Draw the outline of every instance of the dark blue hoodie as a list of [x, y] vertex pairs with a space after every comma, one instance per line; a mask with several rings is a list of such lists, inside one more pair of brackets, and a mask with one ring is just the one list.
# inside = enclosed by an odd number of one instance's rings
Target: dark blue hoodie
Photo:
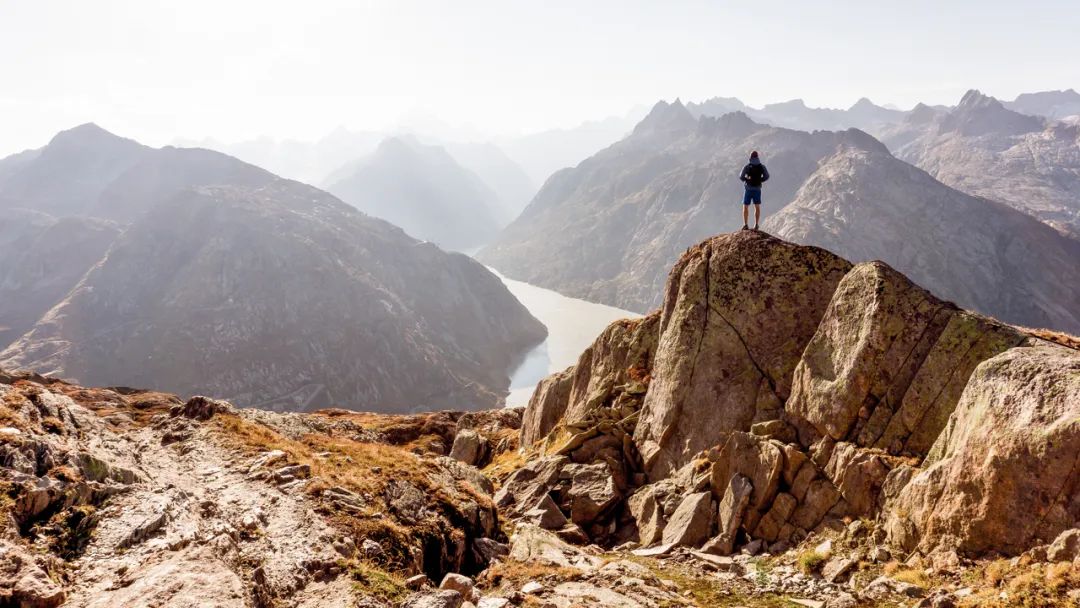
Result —
[[749, 162], [743, 169], [740, 175], [740, 180], [744, 182], [745, 186], [749, 188], [754, 187], [760, 188], [763, 183], [769, 179], [769, 173], [765, 165], [761, 163], [758, 157], [752, 157]]

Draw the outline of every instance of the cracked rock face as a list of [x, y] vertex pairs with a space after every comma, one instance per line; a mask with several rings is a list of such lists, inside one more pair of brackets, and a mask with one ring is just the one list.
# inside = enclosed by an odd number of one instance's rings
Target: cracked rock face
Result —
[[790, 391], [793, 369], [828, 305], [836, 286], [851, 264], [825, 250], [789, 244], [756, 232], [746, 232], [710, 239], [687, 253], [675, 266], [669, 278], [660, 324], [660, 334], [650, 386], [634, 438], [651, 479], [658, 480], [689, 461], [695, 454], [715, 444], [718, 432], [748, 431], [754, 422], [778, 418]]
[[1049, 542], [1061, 531], [1080, 522], [1080, 352], [1053, 344], [1039, 343], [1032, 346], [1013, 348], [982, 363], [975, 369], [952, 416], [932, 447], [927, 466], [916, 474], [884, 511], [892, 540], [907, 549], [928, 549], [947, 540], [969, 554], [995, 550], [1011, 553], [1021, 552], [1039, 540]]

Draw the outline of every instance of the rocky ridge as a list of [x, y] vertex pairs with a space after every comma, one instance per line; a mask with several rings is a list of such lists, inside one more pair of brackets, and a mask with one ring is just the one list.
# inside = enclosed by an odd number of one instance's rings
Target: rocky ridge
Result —
[[935, 573], [972, 567], [995, 556], [1022, 556], [1016, 566], [1045, 560], [1046, 546], [1068, 537], [1080, 523], [1080, 416], [1080, 341], [1066, 336], [1028, 332], [943, 302], [880, 261], [853, 265], [825, 250], [790, 244], [754, 231], [716, 237], [688, 250], [671, 272], [660, 311], [642, 319], [612, 324], [571, 368], [542, 382], [524, 414], [521, 437], [531, 457], [506, 477], [494, 500], [509, 516], [574, 541], [613, 547], [643, 547], [638, 556], [657, 557], [688, 549], [717, 557], [766, 549], [775, 556], [801, 544], [803, 552], [860, 521], [876, 540], [843, 564], [821, 559], [831, 580], [853, 579], [846, 592], [867, 600], [884, 585], [902, 594], [904, 585], [867, 580], [849, 571], [873, 550]]

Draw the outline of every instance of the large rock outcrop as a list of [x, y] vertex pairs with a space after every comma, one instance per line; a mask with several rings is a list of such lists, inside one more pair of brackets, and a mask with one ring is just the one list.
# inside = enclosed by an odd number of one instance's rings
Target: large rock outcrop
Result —
[[657, 343], [660, 315], [654, 314], [641, 319], [621, 320], [612, 324], [583, 352], [575, 366], [544, 379], [538, 386], [525, 412], [522, 430], [522, 443], [528, 445], [546, 436], [560, 420], [581, 426], [587, 425], [588, 419], [600, 410], [608, 411], [615, 419], [623, 418], [638, 410], [648, 382], [647, 371], [652, 368]]
[[[798, 541], [847, 517], [877, 518], [887, 525], [891, 543], [904, 552], [1018, 553], [1077, 524], [1080, 471], [1076, 463], [1079, 354], [1075, 340], [1048, 332], [1028, 332], [967, 311], [933, 296], [881, 261], [852, 265], [827, 251], [787, 243], [760, 233], [742, 232], [713, 238], [688, 251], [671, 272], [662, 310], [632, 326], [638, 332], [648, 328], [656, 345], [650, 357], [634, 359], [635, 368], [627, 370], [623, 351], [601, 348], [626, 328], [610, 327], [577, 365], [548, 380], [525, 411], [530, 440], [566, 459], [546, 461], [551, 481], [569, 477], [555, 471], [596, 458], [621, 474], [617, 492], [627, 500], [581, 526], [594, 540], [615, 543], [632, 537], [646, 543], [683, 541], [688, 521], [704, 490], [721, 506], [717, 517], [696, 522], [692, 538], [712, 537], [704, 549], [723, 553], [750, 539], [781, 544]], [[614, 386], [628, 376], [641, 377], [645, 396], [623, 401], [622, 418], [606, 415], [611, 401], [571, 398], [569, 389], [553, 390], [579, 375], [595, 386]], [[532, 485], [534, 501], [557, 488]]]
[[911, 480], [891, 499], [884, 513], [892, 540], [907, 550], [929, 550], [945, 544], [973, 554], [991, 550], [1014, 554], [1036, 544], [1050, 542], [1062, 531], [1080, 523], [1080, 352], [1055, 344], [1037, 342], [1031, 346], [1011, 349], [983, 362], [975, 369], [951, 417], [933, 445], [921, 471], [896, 471], [897, 478], [912, 475]]
[[634, 437], [650, 478], [659, 479], [688, 462], [697, 453], [715, 444], [716, 434], [728, 431], [749, 431], [753, 422], [779, 418], [789, 394], [794, 366], [816, 328], [837, 284], [851, 264], [824, 250], [793, 245], [754, 231], [712, 239], [691, 250], [676, 264], [670, 276], [661, 318], [659, 343], [651, 373], [652, 378]]
[[1022, 342], [1025, 337], [1017, 330], [971, 314], [939, 300], [881, 262], [858, 264], [840, 283], [829, 307], [794, 372], [794, 387], [786, 408], [791, 415], [809, 422], [820, 435], [835, 441], [850, 441], [864, 447], [878, 447], [896, 455], [903, 452], [924, 456], [952, 413], [972, 371], [978, 363]]

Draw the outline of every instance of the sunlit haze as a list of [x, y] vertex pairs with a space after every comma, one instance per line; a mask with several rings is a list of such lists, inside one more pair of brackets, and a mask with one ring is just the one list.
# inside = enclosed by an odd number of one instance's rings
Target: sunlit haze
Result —
[[0, 2], [0, 79], [0, 155], [42, 145], [57, 131], [90, 120], [112, 131], [157, 146], [182, 138], [234, 141], [261, 135], [315, 139], [341, 125], [352, 129], [437, 128], [465, 139], [542, 130], [625, 113], [660, 99], [700, 100], [714, 96], [735, 96], [754, 106], [799, 97], [814, 106], [847, 107], [861, 97], [906, 108], [919, 101], [953, 104], [970, 87], [1007, 99], [1019, 93], [1080, 84], [1080, 11], [1068, 0], [965, 2], [704, 2], [575, 1], [541, 2], [470, 1], [466, 2], [231, 2], [194, 0], [171, 2], [105, 1]]

